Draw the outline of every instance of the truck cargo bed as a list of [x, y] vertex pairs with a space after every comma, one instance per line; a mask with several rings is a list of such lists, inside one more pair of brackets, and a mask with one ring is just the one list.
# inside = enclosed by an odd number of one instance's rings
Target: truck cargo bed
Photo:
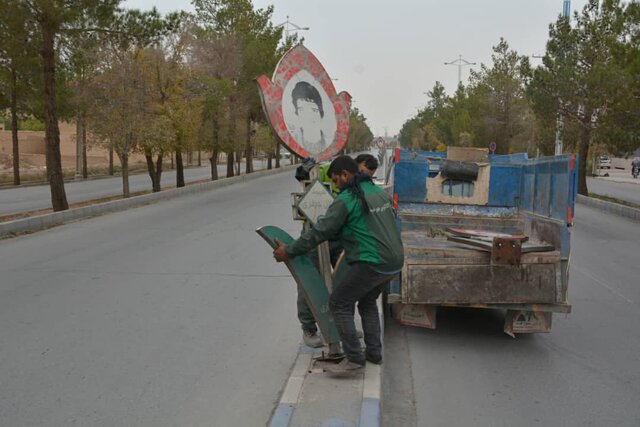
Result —
[[465, 245], [449, 241], [444, 237], [430, 237], [423, 232], [411, 231], [403, 231], [402, 236], [405, 254], [405, 264], [402, 275], [402, 302], [416, 304], [442, 304], [451, 303], [474, 304], [516, 303], [551, 304], [563, 302], [563, 297], [560, 276], [561, 255], [559, 251], [523, 253], [520, 265], [516, 266], [491, 265], [491, 257], [489, 252], [471, 248]]

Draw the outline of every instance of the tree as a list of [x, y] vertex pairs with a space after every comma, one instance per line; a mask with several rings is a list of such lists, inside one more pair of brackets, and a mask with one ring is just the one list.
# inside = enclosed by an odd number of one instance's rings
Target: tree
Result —
[[195, 28], [190, 67], [194, 72], [195, 84], [199, 86], [198, 90], [203, 96], [203, 105], [200, 132], [201, 145], [211, 151], [210, 161], [212, 181], [218, 179], [217, 166], [219, 154], [224, 148], [223, 137], [226, 133], [224, 125], [228, 116], [229, 97], [233, 90], [236, 78], [240, 71], [242, 61], [235, 37], [228, 35], [219, 36], [209, 29], [203, 28]]
[[[569, 19], [561, 17], [550, 27], [546, 53], [543, 59], [543, 65], [535, 69], [532, 74], [528, 92], [536, 113], [541, 116], [549, 116], [553, 110], [558, 110], [566, 120], [578, 126], [580, 134], [576, 146], [580, 156], [578, 190], [580, 194], [587, 195], [586, 169], [589, 150], [600, 127], [617, 116], [609, 111], [619, 112], [625, 110], [623, 99], [629, 100], [628, 91], [634, 91], [628, 85], [630, 79], [625, 79], [625, 71], [616, 60], [615, 50], [622, 49], [627, 44], [624, 32], [625, 6], [618, 0], [590, 0], [581, 12], [574, 15], [575, 25], [571, 27]], [[573, 142], [565, 140], [570, 147]]]
[[27, 112], [28, 99], [34, 96], [34, 71], [39, 68], [35, 46], [35, 40], [38, 36], [37, 32], [29, 26], [23, 9], [17, 8], [14, 1], [0, 0], [0, 40], [4, 40], [0, 45], [0, 86], [4, 87], [4, 91], [7, 95], [5, 102], [10, 111], [12, 136], [12, 148], [14, 185], [20, 185], [19, 158], [19, 141], [18, 136], [19, 124], [19, 117]]
[[480, 122], [476, 126], [475, 136], [478, 140], [477, 145], [487, 147], [491, 141], [497, 144], [497, 152], [506, 154], [512, 152], [511, 147], [527, 134], [526, 129], [531, 125], [524, 121], [528, 107], [524, 94], [525, 87], [522, 70], [529, 69], [528, 58], [517, 54], [517, 52], [510, 50], [507, 42], [501, 38], [499, 44], [493, 47], [492, 62], [491, 69], [482, 63], [479, 71], [471, 71], [469, 94], [472, 103], [476, 100], [476, 117], [480, 117]]
[[233, 81], [233, 87], [226, 100], [229, 104], [228, 113], [229, 126], [227, 134], [222, 138], [224, 150], [227, 154], [227, 176], [234, 176], [233, 168], [234, 158], [240, 147], [239, 138], [241, 134], [240, 130], [244, 127], [244, 152], [247, 164], [247, 172], [251, 172], [252, 164], [251, 137], [255, 122], [262, 116], [260, 101], [253, 81], [257, 75], [271, 72], [278, 61], [277, 47], [282, 33], [282, 29], [274, 28], [270, 21], [273, 11], [273, 6], [263, 9], [254, 9], [250, 0], [194, 0], [194, 4], [199, 21], [213, 39], [233, 40], [241, 62], [236, 74], [228, 77]]
[[108, 67], [100, 74], [94, 77], [90, 84], [90, 89], [93, 96], [93, 103], [88, 106], [88, 122], [97, 138], [107, 146], [113, 147], [120, 161], [122, 168], [123, 196], [128, 198], [130, 194], [128, 177], [129, 171], [129, 156], [143, 136], [146, 128], [146, 102], [144, 81], [136, 51], [117, 56], [113, 53], [108, 60]]
[[[71, 35], [75, 33], [87, 31], [97, 27], [107, 28], [115, 13], [119, 0], [36, 0], [32, 1], [16, 1], [12, 3], [18, 13], [24, 14], [28, 22], [37, 25], [41, 37], [40, 44], [44, 85], [44, 108], [47, 172], [48, 179], [50, 184], [52, 205], [54, 211], [67, 210], [68, 204], [64, 187], [60, 149], [60, 139], [58, 123], [58, 107], [56, 77], [56, 61], [58, 54], [56, 47], [56, 38], [62, 35]], [[84, 26], [91, 24], [91, 28]]]
[[370, 147], [374, 136], [366, 122], [366, 117], [355, 107], [349, 111], [349, 134], [344, 148], [350, 151], [361, 151], [368, 150]]

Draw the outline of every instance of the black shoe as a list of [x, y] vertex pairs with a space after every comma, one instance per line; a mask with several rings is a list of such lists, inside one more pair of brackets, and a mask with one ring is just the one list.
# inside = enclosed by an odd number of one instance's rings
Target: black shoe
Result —
[[376, 355], [378, 356], [371, 355], [365, 351], [365, 357], [366, 361], [378, 365], [382, 364], [382, 356], [380, 355]]

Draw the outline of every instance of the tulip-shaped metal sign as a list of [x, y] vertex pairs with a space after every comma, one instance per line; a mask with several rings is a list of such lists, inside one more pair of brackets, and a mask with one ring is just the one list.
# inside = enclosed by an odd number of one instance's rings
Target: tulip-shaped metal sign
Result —
[[352, 97], [346, 92], [337, 93], [331, 79], [322, 65], [314, 55], [300, 43], [287, 52], [280, 61], [271, 80], [263, 75], [256, 79], [260, 90], [264, 112], [278, 139], [290, 152], [302, 158], [312, 157], [317, 161], [327, 160], [336, 156], [346, 144], [349, 130], [349, 110]]

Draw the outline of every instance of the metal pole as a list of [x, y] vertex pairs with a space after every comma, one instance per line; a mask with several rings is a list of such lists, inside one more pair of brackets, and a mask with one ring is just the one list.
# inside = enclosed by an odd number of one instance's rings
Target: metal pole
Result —
[[[558, 112], [556, 125], [555, 148], [555, 155], [557, 156], [562, 155], [563, 149], [562, 132], [564, 125], [564, 119], [562, 111], [562, 101], [560, 100], [559, 110]], [[563, 11], [562, 16], [569, 19], [570, 13], [570, 0], [563, 0]]]
[[[287, 42], [289, 38], [289, 33], [292, 32], [301, 31], [305, 31], [310, 29], [310, 27], [301, 27], [294, 23], [289, 20], [289, 16], [287, 14], [286, 19], [287, 17], [286, 21], [282, 23], [275, 26], [277, 28], [283, 27], [284, 28], [285, 36], [285, 42]], [[292, 28], [291, 30], [289, 27], [290, 25]]]
[[463, 66], [477, 65], [476, 64], [475, 62], [470, 62], [464, 59], [463, 59], [461, 55], [459, 55], [458, 59], [450, 62], [446, 62], [443, 64], [448, 65], [456, 65], [458, 68], [458, 85], [462, 84], [461, 83], [461, 70]]

